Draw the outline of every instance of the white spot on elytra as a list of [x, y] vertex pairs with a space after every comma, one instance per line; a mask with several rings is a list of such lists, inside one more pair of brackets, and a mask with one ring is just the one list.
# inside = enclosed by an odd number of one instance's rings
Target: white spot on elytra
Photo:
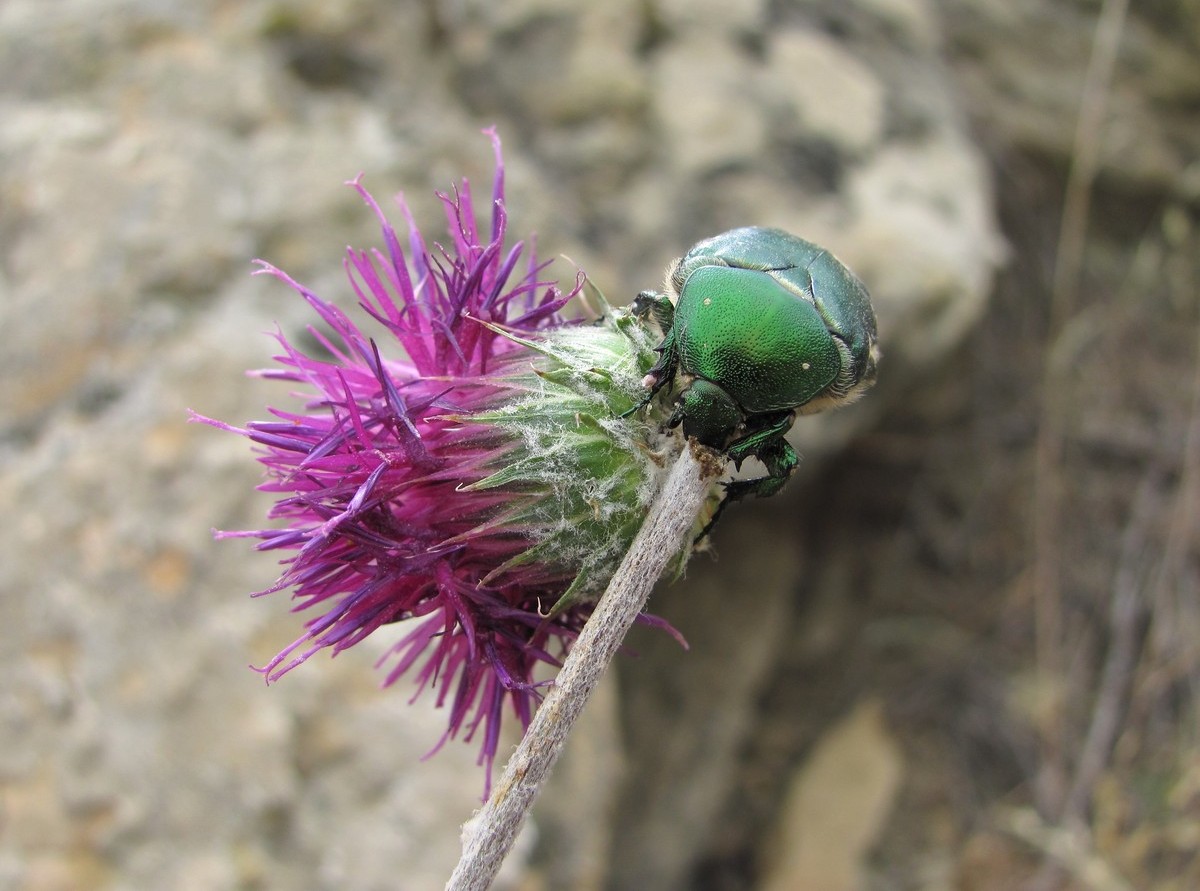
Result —
[[705, 298], [703, 301], [703, 305], [706, 306], [710, 306], [712, 302], [710, 298]]
[[805, 372], [806, 371], [810, 370], [811, 366], [812, 365], [808, 362], [804, 362], [803, 364], [802, 362], [802, 368]]

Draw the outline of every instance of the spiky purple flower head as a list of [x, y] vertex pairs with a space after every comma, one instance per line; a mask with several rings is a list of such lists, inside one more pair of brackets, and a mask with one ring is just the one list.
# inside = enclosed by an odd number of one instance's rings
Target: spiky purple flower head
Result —
[[357, 179], [351, 182], [382, 226], [383, 250], [349, 250], [344, 264], [359, 305], [378, 331], [369, 336], [350, 316], [266, 262], [259, 269], [286, 282], [308, 302], [325, 326], [309, 328], [325, 352], [310, 355], [279, 333], [277, 366], [256, 375], [297, 385], [305, 404], [297, 410], [270, 409], [274, 419], [237, 427], [195, 416], [256, 442], [268, 479], [258, 488], [277, 496], [269, 517], [283, 522], [275, 528], [217, 534], [259, 539], [258, 549], [284, 551], [282, 576], [260, 595], [291, 588], [297, 611], [312, 611], [304, 633], [260, 670], [273, 682], [323, 648], [340, 653], [386, 624], [409, 620], [412, 629], [385, 655], [387, 685], [408, 673], [450, 713], [444, 737], [480, 738], [480, 760], [490, 777], [506, 707], [527, 727], [539, 697], [535, 671], [541, 663], [556, 668], [592, 609], [588, 597], [598, 593], [635, 533], [660, 480], [665, 451], [678, 447], [649, 424], [618, 418], [640, 397], [640, 379], [653, 359], [653, 336], [624, 313], [607, 307], [596, 324], [571, 324], [563, 309], [585, 284], [581, 273], [567, 291], [548, 278], [531, 245], [507, 243], [503, 163], [497, 134], [487, 131], [494, 146], [496, 169], [486, 230], [481, 229], [467, 181], [450, 194], [438, 193], [448, 215], [449, 242], [427, 246], [401, 199], [409, 231], [407, 251], [381, 209]]

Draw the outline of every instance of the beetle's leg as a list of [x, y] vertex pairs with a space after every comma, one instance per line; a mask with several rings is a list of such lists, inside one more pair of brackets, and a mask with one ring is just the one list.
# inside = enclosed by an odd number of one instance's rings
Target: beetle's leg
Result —
[[780, 492], [800, 462], [799, 458], [784, 436], [794, 421], [794, 414], [789, 412], [767, 426], [748, 435], [728, 448], [725, 453], [740, 467], [741, 462], [752, 456], [757, 457], [766, 467], [768, 476], [747, 480], [735, 480], [725, 484], [725, 496], [693, 543], [698, 543], [709, 534], [728, 505], [747, 497], [768, 497]]
[[736, 480], [726, 486], [727, 494], [726, 501], [739, 499], [750, 496], [767, 497], [774, 495], [782, 489], [798, 465], [800, 460], [781, 430], [775, 437], [762, 445], [756, 455], [766, 466], [768, 473], [766, 477], [749, 480]]
[[648, 388], [646, 395], [629, 409], [621, 413], [618, 417], [624, 418], [633, 414], [650, 403], [659, 392], [673, 379], [678, 360], [676, 347], [673, 334], [668, 334], [661, 344], [654, 349], [661, 354], [658, 360], [643, 379], [643, 385]]
[[660, 355], [655, 364], [648, 370], [644, 383], [650, 390], [649, 394], [638, 407], [647, 404], [674, 376], [678, 361], [678, 356], [673, 329], [675, 308], [667, 296], [659, 292], [646, 290], [639, 293], [632, 305], [633, 315], [644, 320], [648, 315], [664, 334], [663, 340], [655, 349]]
[[642, 383], [651, 388], [651, 396], [647, 398], [647, 402], [667, 383], [673, 379], [678, 362], [678, 351], [673, 330], [666, 335], [664, 339], [654, 350], [660, 354], [658, 360], [648, 371]]
[[674, 306], [666, 295], [653, 291], [641, 291], [632, 303], [632, 312], [634, 316], [644, 320], [648, 315], [664, 333], [664, 339], [655, 349], [659, 354], [658, 360], [648, 371], [642, 382], [649, 390], [644, 398], [618, 417], [624, 418], [633, 414], [651, 402], [654, 398], [674, 377], [678, 361], [678, 355], [673, 330]]
[[[739, 469], [743, 461], [752, 456], [757, 457], [768, 465], [768, 471], [772, 476], [776, 475], [768, 458], [776, 449], [775, 441], [778, 440], [787, 445], [783, 437], [795, 421], [795, 412], [788, 411], [779, 414], [769, 415], [758, 425], [747, 434], [728, 445], [725, 450], [726, 455], [732, 460]], [[786, 473], [791, 474], [789, 468]]]

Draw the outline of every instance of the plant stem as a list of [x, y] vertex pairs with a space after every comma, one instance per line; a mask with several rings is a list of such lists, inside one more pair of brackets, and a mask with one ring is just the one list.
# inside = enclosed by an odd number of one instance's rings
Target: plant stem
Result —
[[540, 789], [561, 752], [569, 732], [638, 614], [642, 611], [656, 581], [692, 527], [710, 487], [723, 470], [724, 461], [708, 450], [694, 445], [683, 449], [639, 532], [569, 654], [553, 685], [487, 802], [464, 830], [464, 852], [446, 887], [446, 891], [486, 891], [494, 879]]

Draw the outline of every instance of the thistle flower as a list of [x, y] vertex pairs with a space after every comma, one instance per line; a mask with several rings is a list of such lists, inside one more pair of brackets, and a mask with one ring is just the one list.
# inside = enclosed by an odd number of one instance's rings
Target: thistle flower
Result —
[[637, 421], [618, 417], [642, 399], [642, 377], [653, 362], [656, 336], [628, 314], [600, 302], [600, 319], [586, 324], [563, 314], [586, 284], [581, 272], [566, 292], [547, 278], [531, 244], [507, 244], [503, 158], [495, 132], [490, 134], [496, 164], [488, 231], [481, 232], [467, 180], [449, 194], [438, 193], [448, 216], [449, 242], [428, 247], [400, 198], [409, 233], [407, 252], [386, 216], [358, 179], [350, 183], [381, 223], [383, 250], [348, 250], [345, 264], [358, 304], [378, 331], [370, 336], [341, 309], [265, 262], [259, 270], [283, 280], [306, 300], [326, 327], [308, 329], [325, 352], [308, 354], [278, 331], [277, 366], [256, 375], [299, 385], [304, 405], [296, 410], [269, 409], [275, 419], [234, 427], [199, 415], [195, 418], [256, 442], [268, 479], [259, 488], [278, 498], [268, 516], [284, 522], [276, 528], [216, 534], [259, 539], [258, 549], [285, 552], [281, 577], [259, 595], [292, 589], [297, 611], [312, 611], [304, 633], [260, 670], [271, 683], [324, 648], [340, 653], [384, 625], [404, 621], [413, 626], [384, 656], [386, 686], [408, 673], [448, 711], [448, 729], [434, 748], [455, 737], [478, 741], [488, 787], [506, 705], [526, 728], [539, 698], [538, 665], [557, 667], [641, 523], [677, 441], [659, 434], [655, 416]]

